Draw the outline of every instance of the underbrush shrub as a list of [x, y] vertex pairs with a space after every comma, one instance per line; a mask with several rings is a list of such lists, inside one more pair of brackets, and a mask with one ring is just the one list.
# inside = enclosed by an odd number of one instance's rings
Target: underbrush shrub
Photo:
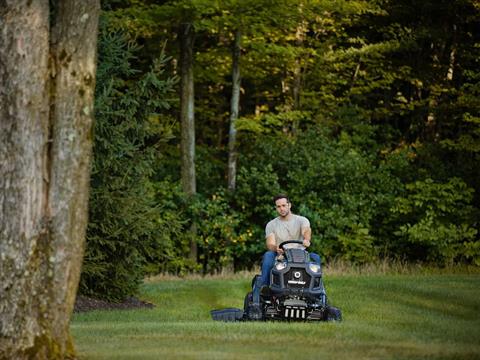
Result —
[[190, 250], [190, 240], [185, 236], [187, 227], [189, 226], [188, 215], [188, 204], [186, 195], [182, 192], [180, 182], [169, 179], [164, 179], [166, 180], [153, 182], [155, 204], [157, 211], [157, 215], [155, 218], [155, 226], [159, 231], [155, 235], [144, 242], [143, 252], [144, 256], [143, 267], [146, 276], [155, 275], [161, 273], [169, 273], [177, 275], [183, 275], [190, 272], [198, 271], [198, 264], [187, 256]]
[[233, 245], [232, 250], [236, 270], [242, 270], [249, 269], [260, 264], [262, 255], [265, 250], [265, 234], [264, 230], [267, 222], [276, 216], [275, 208], [273, 202], [273, 197], [281, 192], [278, 175], [274, 172], [272, 164], [268, 162], [248, 162], [241, 161], [238, 172], [235, 192], [227, 193], [227, 199], [232, 211], [237, 215], [237, 236], [239, 240]]
[[239, 219], [238, 214], [232, 211], [225, 197], [224, 189], [220, 189], [207, 198], [199, 195], [192, 206], [193, 221], [197, 224], [197, 241], [199, 253], [199, 261], [201, 265], [203, 273], [217, 273], [227, 269], [233, 270], [233, 262], [234, 250], [245, 238], [238, 235], [237, 230]]
[[472, 205], [474, 189], [468, 187], [463, 180], [454, 177], [445, 182], [438, 182], [429, 178], [411, 183], [406, 185], [406, 194], [396, 198], [395, 202], [391, 209], [392, 220], [398, 224], [395, 234], [398, 244], [394, 251], [403, 251], [409, 258], [433, 262], [443, 265], [450, 265], [457, 261], [465, 261], [480, 265], [480, 247], [478, 243], [478, 231], [475, 227], [478, 211]]
[[[353, 140], [349, 134], [344, 133], [335, 138], [327, 129], [318, 128], [300, 133], [290, 139], [272, 136], [250, 145], [255, 148], [249, 150], [241, 164], [253, 164], [257, 167], [270, 170], [278, 180], [278, 188], [288, 193], [293, 205], [293, 211], [310, 219], [313, 232], [312, 250], [327, 258], [337, 257], [362, 263], [371, 261], [377, 257], [383, 241], [372, 231], [373, 225], [382, 224], [382, 219], [386, 217], [389, 209], [401, 186], [400, 180], [391, 174], [389, 167], [377, 160], [376, 155], [367, 152], [357, 145], [358, 139]], [[266, 200], [270, 210], [257, 215], [264, 216], [264, 223], [276, 215], [271, 198]], [[260, 241], [262, 251], [264, 248], [264, 241]], [[243, 165], [247, 170], [249, 165]]]

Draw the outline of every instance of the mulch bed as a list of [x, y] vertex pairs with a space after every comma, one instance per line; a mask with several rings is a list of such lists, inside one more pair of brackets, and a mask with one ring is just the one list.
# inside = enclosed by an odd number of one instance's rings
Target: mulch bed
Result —
[[92, 311], [95, 310], [124, 310], [144, 308], [152, 308], [156, 306], [151, 303], [143, 301], [135, 297], [127, 297], [124, 301], [120, 302], [112, 302], [101, 300], [79, 295], [76, 299], [74, 310], [75, 313]]

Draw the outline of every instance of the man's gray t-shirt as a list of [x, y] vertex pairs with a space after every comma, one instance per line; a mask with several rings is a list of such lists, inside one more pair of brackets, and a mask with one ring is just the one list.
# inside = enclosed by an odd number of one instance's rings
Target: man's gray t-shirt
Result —
[[293, 214], [289, 221], [281, 220], [281, 217], [278, 217], [272, 220], [266, 225], [265, 232], [266, 237], [273, 233], [275, 236], [276, 244], [277, 246], [285, 241], [292, 240], [298, 240], [303, 241], [302, 230], [310, 227], [310, 221], [305, 217]]

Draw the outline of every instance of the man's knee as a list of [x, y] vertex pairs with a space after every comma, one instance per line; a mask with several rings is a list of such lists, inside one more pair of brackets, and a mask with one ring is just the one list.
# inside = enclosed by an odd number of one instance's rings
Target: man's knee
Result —
[[272, 262], [274, 261], [277, 254], [273, 251], [266, 251], [263, 256], [263, 262]]
[[270, 271], [273, 267], [275, 261], [276, 253], [272, 251], [268, 251], [264, 253], [263, 258], [261, 269], [261, 281], [262, 285], [269, 285], [269, 281]]
[[262, 268], [268, 267], [269, 268], [273, 267], [273, 265], [275, 261], [276, 253], [272, 251], [266, 251], [263, 256], [262, 264]]

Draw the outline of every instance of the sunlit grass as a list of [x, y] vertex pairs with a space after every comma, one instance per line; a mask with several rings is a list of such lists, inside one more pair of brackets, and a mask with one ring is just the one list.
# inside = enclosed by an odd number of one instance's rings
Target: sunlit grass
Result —
[[75, 315], [71, 328], [79, 354], [81, 359], [339, 359], [480, 359], [480, 274], [427, 274], [420, 272], [405, 274], [379, 274], [359, 275], [344, 273], [326, 277], [327, 291], [334, 305], [342, 308], [344, 321], [340, 323], [297, 323], [263, 322], [224, 323], [211, 321], [209, 313], [211, 309], [226, 307], [242, 307], [244, 296], [250, 285], [250, 273], [243, 276], [177, 279], [172, 277], [150, 279], [142, 288], [141, 298], [156, 304], [155, 309], [123, 311], [98, 311]]

